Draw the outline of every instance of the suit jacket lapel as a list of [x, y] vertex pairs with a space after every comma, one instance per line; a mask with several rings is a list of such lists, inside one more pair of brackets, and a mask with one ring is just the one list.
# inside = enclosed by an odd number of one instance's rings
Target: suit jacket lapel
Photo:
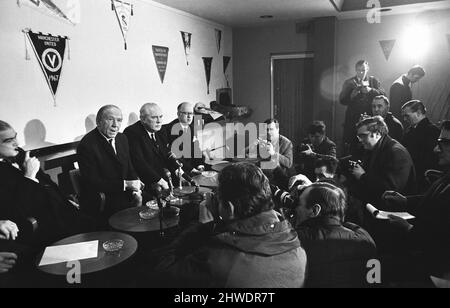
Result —
[[109, 155], [113, 157], [116, 161], [120, 163], [118, 155], [120, 146], [118, 146], [117, 138], [116, 141], [116, 150], [118, 154], [115, 153], [114, 150], [111, 145], [101, 133], [97, 130], [97, 134], [101, 144], [105, 151]]

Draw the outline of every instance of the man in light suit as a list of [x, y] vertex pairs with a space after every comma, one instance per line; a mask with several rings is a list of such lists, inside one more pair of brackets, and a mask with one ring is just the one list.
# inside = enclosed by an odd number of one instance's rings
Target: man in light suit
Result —
[[[81, 209], [97, 219], [98, 223], [105, 224], [108, 217], [121, 210], [134, 205], [138, 205], [142, 202], [141, 189], [141, 184], [133, 167], [130, 157], [130, 152], [128, 142], [126, 135], [119, 133], [123, 118], [121, 110], [117, 106], [111, 105], [106, 105], [99, 110], [96, 117], [97, 127], [82, 138], [77, 149], [80, 171], [82, 178]], [[105, 195], [104, 209], [103, 209], [99, 197], [100, 193]]]

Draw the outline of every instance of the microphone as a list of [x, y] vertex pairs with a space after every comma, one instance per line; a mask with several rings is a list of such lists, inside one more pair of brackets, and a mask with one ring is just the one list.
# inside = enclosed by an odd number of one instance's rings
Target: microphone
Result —
[[167, 169], [165, 168], [163, 169], [165, 177], [167, 180], [169, 185], [169, 189], [172, 193], [173, 191], [173, 185], [171, 176], [171, 172]]
[[[175, 154], [171, 151], [168, 154], [168, 158], [175, 162], [177, 164], [178, 168], [182, 168], [183, 166], [183, 165], [177, 158]], [[182, 176], [183, 178], [193, 186], [199, 186], [185, 171]]]

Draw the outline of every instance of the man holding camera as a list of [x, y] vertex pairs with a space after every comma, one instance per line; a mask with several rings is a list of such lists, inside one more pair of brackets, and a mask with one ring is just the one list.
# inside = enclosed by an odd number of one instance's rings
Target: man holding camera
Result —
[[357, 149], [358, 141], [355, 137], [355, 125], [358, 121], [361, 115], [365, 113], [370, 115], [371, 111], [371, 103], [374, 97], [380, 95], [385, 95], [384, 91], [381, 87], [381, 83], [377, 78], [368, 75], [369, 70], [369, 66], [368, 62], [364, 60], [360, 60], [355, 64], [356, 76], [349, 79], [344, 82], [342, 90], [340, 94], [339, 100], [341, 104], [347, 107], [344, 125], [344, 133], [343, 138], [345, 149], [345, 155], [354, 153]]
[[353, 177], [353, 184], [350, 184], [350, 192], [363, 202], [379, 205], [383, 193], [388, 190], [395, 190], [404, 193], [411, 194], [416, 192], [415, 169], [411, 157], [406, 149], [397, 141], [388, 136], [388, 129], [386, 124], [381, 116], [363, 118], [357, 125], [357, 137], [359, 141], [368, 152], [368, 154], [363, 160], [361, 164], [357, 163], [353, 165], [350, 171]]

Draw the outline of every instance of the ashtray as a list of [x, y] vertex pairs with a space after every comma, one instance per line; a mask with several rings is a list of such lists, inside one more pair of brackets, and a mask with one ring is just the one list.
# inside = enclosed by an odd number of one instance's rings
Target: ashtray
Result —
[[124, 244], [124, 241], [120, 239], [112, 239], [114, 240], [110, 240], [103, 243], [103, 249], [108, 252], [114, 252], [118, 251], [122, 249]]
[[218, 173], [215, 171], [205, 171], [201, 173], [202, 175], [203, 176], [208, 178], [216, 176]]
[[153, 208], [149, 208], [139, 212], [140, 219], [141, 218], [146, 220], [151, 219], [157, 217], [159, 211], [158, 208], [154, 209]]

